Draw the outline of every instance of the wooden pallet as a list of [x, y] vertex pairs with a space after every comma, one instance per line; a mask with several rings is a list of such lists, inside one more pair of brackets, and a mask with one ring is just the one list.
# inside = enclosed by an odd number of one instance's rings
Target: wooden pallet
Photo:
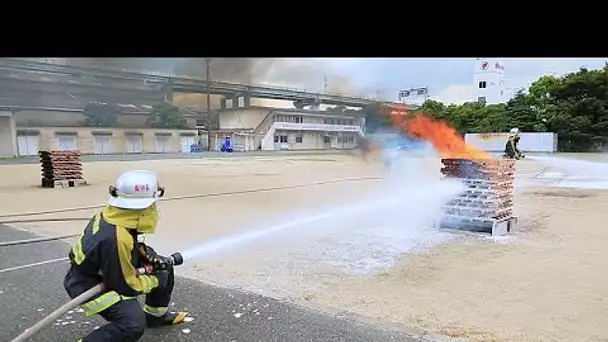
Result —
[[489, 207], [473, 206], [469, 205], [465, 206], [453, 205], [445, 205], [441, 208], [448, 214], [452, 214], [459, 213], [464, 214], [464, 216], [484, 217], [498, 217], [503, 216], [507, 213], [512, 212], [513, 208], [512, 206], [506, 206], [497, 208], [495, 207]]
[[489, 234], [493, 236], [503, 236], [509, 234], [512, 230], [517, 229], [519, 222], [518, 217], [512, 216], [497, 219], [487, 218], [473, 218], [464, 216], [450, 215], [446, 215], [436, 221], [436, 229], [447, 230], [465, 231], [479, 233]]
[[486, 208], [499, 208], [512, 207], [513, 205], [512, 200], [510, 199], [500, 201], [494, 200], [489, 200], [477, 198], [467, 198], [459, 197], [453, 199], [445, 204], [447, 206], [460, 206]]
[[47, 188], [67, 188], [78, 187], [88, 185], [86, 181], [83, 179], [73, 179], [57, 180], [53, 180], [42, 178], [41, 183], [42, 187]]

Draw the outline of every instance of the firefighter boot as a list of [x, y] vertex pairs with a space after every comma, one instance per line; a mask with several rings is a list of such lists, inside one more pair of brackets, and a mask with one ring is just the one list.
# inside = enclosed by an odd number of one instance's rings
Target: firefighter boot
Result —
[[187, 314], [188, 313], [182, 312], [174, 312], [166, 311], [163, 315], [159, 316], [154, 315], [146, 312], [145, 314], [147, 327], [156, 327], [168, 325], [173, 325], [178, 324], [183, 322]]

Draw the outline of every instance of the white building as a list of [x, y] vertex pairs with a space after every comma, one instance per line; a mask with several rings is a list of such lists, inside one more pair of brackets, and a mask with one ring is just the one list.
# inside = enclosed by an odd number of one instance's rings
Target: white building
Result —
[[475, 62], [473, 82], [474, 80], [474, 99], [479, 102], [484, 102], [488, 104], [497, 104], [506, 101], [507, 97], [504, 81], [504, 65], [499, 60], [490, 58], [478, 58]]
[[365, 119], [360, 113], [337, 113], [322, 111], [260, 107], [224, 109], [219, 112], [219, 122], [220, 130], [212, 133], [215, 144], [215, 149], [219, 149], [223, 137], [230, 136], [235, 150], [241, 151], [262, 150], [303, 150], [326, 149], [351, 149], [357, 146], [358, 137], [364, 135]]
[[[158, 129], [146, 128], [147, 112], [123, 113], [119, 118], [119, 127], [82, 127], [83, 116], [81, 110], [54, 109], [0, 108], [0, 157], [35, 155], [41, 150], [79, 150], [84, 154], [189, 153], [192, 145], [200, 140], [206, 150], [207, 133], [195, 128], [196, 116], [186, 116], [189, 128], [183, 129]], [[358, 137], [364, 135], [365, 119], [363, 114], [262, 107], [243, 108], [223, 109], [219, 111], [220, 130], [212, 130], [211, 137], [212, 150], [219, 150], [226, 136], [231, 137], [232, 145], [235, 151], [275, 150], [353, 149], [357, 146]]]

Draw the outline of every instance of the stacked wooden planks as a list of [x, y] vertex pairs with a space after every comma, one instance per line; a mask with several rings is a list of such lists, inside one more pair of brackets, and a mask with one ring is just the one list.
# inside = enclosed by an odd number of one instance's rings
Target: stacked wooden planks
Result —
[[59, 185], [63, 187], [72, 187], [81, 184], [86, 183], [83, 178], [81, 158], [81, 151], [40, 151], [39, 153], [42, 169], [42, 187], [51, 187], [53, 188]]
[[475, 221], [488, 223], [510, 219], [513, 215], [514, 172], [515, 160], [504, 159], [488, 160], [456, 159], [442, 159], [443, 167], [441, 171], [447, 178], [458, 179], [465, 185], [466, 190], [447, 203], [444, 208], [444, 219], [454, 222], [470, 223]]

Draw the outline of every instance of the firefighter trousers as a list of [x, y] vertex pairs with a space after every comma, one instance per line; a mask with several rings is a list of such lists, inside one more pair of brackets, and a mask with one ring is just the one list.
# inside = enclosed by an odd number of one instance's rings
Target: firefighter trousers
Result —
[[[108, 342], [112, 341], [131, 342], [137, 341], [143, 336], [146, 326], [145, 314], [137, 298], [121, 300], [107, 309], [98, 313], [109, 323], [92, 332], [81, 340], [84, 342]], [[173, 267], [170, 267], [168, 280], [166, 286], [162, 288], [157, 287], [146, 295], [145, 304], [146, 312], [157, 310], [159, 313], [167, 311], [170, 302], [174, 284], [174, 274]]]

